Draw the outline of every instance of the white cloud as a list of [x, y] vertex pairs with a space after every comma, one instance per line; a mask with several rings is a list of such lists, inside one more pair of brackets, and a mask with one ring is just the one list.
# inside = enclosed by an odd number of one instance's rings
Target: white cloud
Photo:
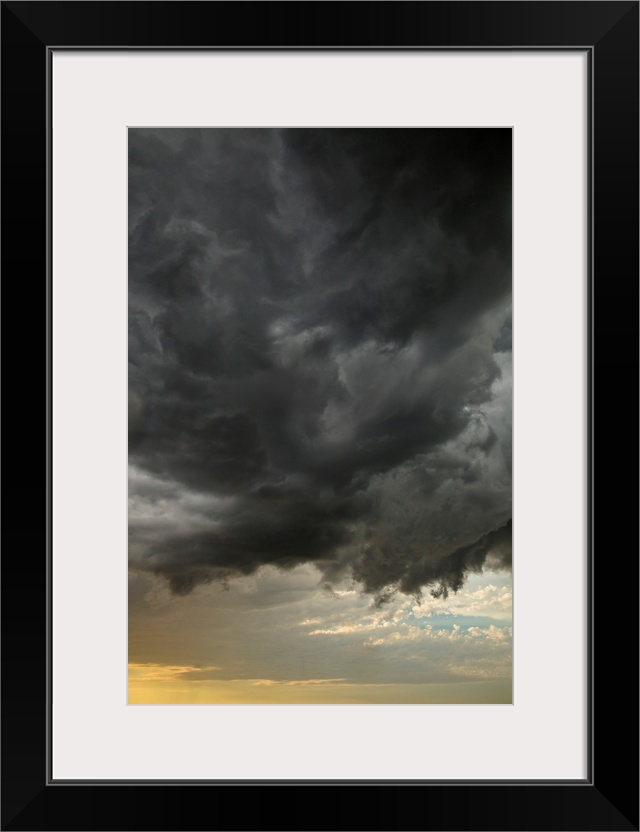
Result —
[[[474, 575], [468, 586], [446, 601], [432, 598], [420, 605], [405, 596], [396, 596], [381, 608], [375, 608], [371, 599], [346, 584], [330, 592], [323, 589], [319, 572], [308, 564], [285, 572], [269, 566], [250, 576], [231, 581], [227, 592], [215, 584], [198, 587], [189, 597], [168, 597], [164, 606], [151, 607], [144, 599], [144, 590], [162, 594], [160, 578], [151, 584], [145, 576], [134, 580], [130, 618], [135, 636], [130, 645], [131, 662], [146, 657], [171, 665], [214, 666], [224, 668], [214, 675], [221, 679], [242, 679], [282, 684], [308, 680], [339, 680], [362, 685], [443, 682], [510, 677], [512, 642], [506, 598], [510, 591], [509, 574]], [[144, 587], [135, 590], [136, 580], [144, 581]]]

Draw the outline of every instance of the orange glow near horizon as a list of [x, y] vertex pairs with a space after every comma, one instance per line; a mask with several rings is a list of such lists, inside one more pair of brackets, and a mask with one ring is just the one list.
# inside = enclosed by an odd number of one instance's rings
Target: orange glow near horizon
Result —
[[479, 682], [432, 684], [354, 684], [338, 679], [279, 680], [263, 679], [242, 679], [226, 680], [199, 678], [216, 669], [146, 663], [129, 664], [128, 704], [380, 704], [508, 704], [512, 702], [511, 679], [503, 679]]

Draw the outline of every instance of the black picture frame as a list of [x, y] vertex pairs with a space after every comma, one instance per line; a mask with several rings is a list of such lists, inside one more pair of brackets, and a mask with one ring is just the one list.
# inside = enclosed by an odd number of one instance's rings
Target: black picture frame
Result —
[[[638, 2], [479, 2], [2, 2], [3, 290], [9, 325], [3, 365], [10, 400], [4, 411], [10, 463], [5, 481], [2, 660], [2, 830], [92, 830], [239, 829], [638, 830], [638, 586], [637, 491], [621, 473], [637, 458], [638, 300]], [[178, 48], [410, 49], [582, 49], [590, 60], [589, 211], [591, 230], [589, 273], [589, 489], [591, 508], [588, 548], [590, 607], [589, 773], [585, 781], [466, 781], [178, 782], [59, 782], [49, 779], [51, 739], [49, 733], [51, 648], [49, 618], [51, 462], [50, 434], [51, 352], [50, 212], [49, 208], [50, 60], [53, 49]]]

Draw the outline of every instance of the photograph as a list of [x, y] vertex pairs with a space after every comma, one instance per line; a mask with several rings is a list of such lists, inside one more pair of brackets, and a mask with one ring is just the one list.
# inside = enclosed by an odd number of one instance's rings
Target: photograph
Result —
[[128, 127], [128, 704], [512, 704], [512, 129], [508, 127], [349, 127]]

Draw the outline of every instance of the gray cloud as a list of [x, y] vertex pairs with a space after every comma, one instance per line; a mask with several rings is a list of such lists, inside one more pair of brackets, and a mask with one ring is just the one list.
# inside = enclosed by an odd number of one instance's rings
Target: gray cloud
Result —
[[312, 561], [330, 582], [348, 574], [381, 598], [393, 590], [417, 594], [426, 585], [441, 593], [459, 589], [469, 571], [480, 570], [487, 557], [504, 566], [509, 560], [511, 497], [510, 341], [511, 335], [511, 138], [510, 130], [134, 130], [129, 131], [129, 378], [129, 461], [137, 473], [130, 484], [130, 561], [133, 568], [165, 576], [176, 594], [186, 594], [198, 583], [250, 573], [267, 563], [285, 568]]

